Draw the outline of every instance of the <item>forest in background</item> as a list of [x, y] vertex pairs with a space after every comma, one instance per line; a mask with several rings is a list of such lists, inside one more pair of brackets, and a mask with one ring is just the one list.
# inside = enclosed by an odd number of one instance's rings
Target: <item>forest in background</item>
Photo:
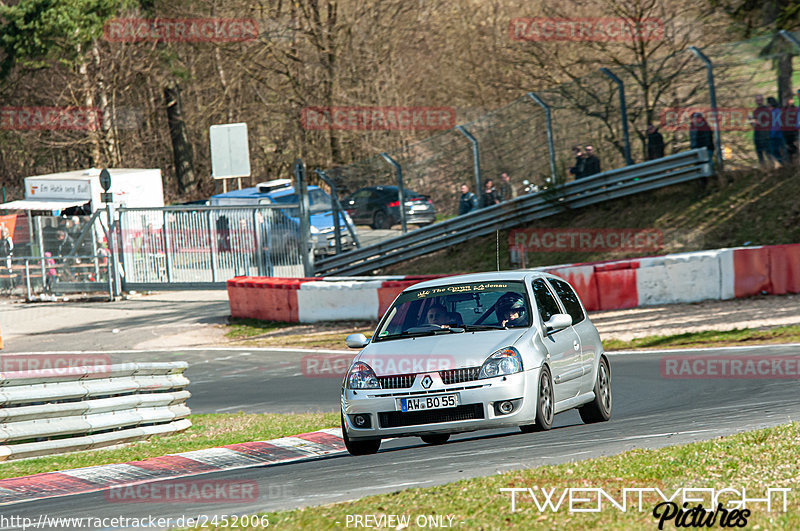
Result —
[[[798, 27], [798, 6], [794, 0], [749, 1], [729, 0], [596, 0], [563, 2], [500, 0], [294, 0], [191, 0], [176, 4], [153, 0], [31, 0], [0, 3], [0, 92], [3, 109], [65, 107], [97, 109], [101, 118], [96, 129], [0, 127], [0, 171], [8, 200], [23, 198], [22, 183], [26, 176], [93, 167], [161, 167], [168, 202], [202, 199], [217, 190], [211, 176], [208, 128], [217, 123], [247, 122], [254, 182], [289, 176], [292, 161], [300, 156], [310, 167], [328, 168], [345, 165], [435, 135], [437, 131], [321, 131], [304, 129], [301, 117], [304, 108], [338, 106], [403, 106], [450, 107], [456, 110], [456, 123], [470, 122], [529, 92], [579, 80], [603, 66], [625, 70], [635, 82], [626, 89], [637, 96], [642, 114], [636, 134], [641, 140], [645, 125], [654, 118], [659, 100], [679, 87], [683, 77], [680, 68], [664, 69], [664, 59], [687, 50]], [[509, 35], [509, 21], [521, 17], [581, 18], [603, 16], [632, 20], [656, 18], [663, 22], [664, 39], [635, 42], [533, 42], [514, 40]], [[149, 19], [248, 19], [257, 22], [258, 38], [240, 42], [121, 42], [109, 37], [108, 22], [120, 18]]]

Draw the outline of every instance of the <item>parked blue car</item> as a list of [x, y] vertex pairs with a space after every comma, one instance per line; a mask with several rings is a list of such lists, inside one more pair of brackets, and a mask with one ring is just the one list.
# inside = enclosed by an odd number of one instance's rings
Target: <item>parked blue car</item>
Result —
[[[269, 204], [295, 204], [299, 203], [298, 195], [288, 179], [282, 179], [258, 184], [256, 187], [246, 188], [212, 196], [209, 202], [211, 206], [223, 206]], [[312, 240], [314, 245], [314, 251], [316, 255], [326, 255], [335, 254], [335, 231], [331, 196], [318, 186], [310, 185], [308, 191]], [[355, 242], [346, 227], [348, 223], [355, 233], [355, 227], [349, 215], [344, 211], [339, 211], [340, 224], [342, 250], [348, 250], [356, 246]], [[299, 207], [283, 209], [284, 214], [293, 222], [299, 226]]]

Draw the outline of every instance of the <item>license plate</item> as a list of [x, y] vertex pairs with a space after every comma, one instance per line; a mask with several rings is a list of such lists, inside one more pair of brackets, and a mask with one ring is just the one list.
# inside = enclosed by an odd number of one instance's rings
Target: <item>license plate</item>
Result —
[[448, 395], [443, 395], [427, 396], [415, 398], [405, 398], [399, 399], [399, 410], [403, 412], [434, 409], [450, 408], [458, 406], [458, 394], [450, 394]]

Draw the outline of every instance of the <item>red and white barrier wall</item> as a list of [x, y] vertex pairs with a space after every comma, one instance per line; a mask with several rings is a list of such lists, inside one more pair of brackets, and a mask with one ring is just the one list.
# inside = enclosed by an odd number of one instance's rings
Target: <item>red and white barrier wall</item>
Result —
[[[800, 244], [781, 245], [712, 250], [644, 258], [538, 268], [565, 279], [573, 285], [589, 311], [620, 309], [673, 303], [731, 299], [764, 293], [773, 294], [800, 293]], [[227, 282], [231, 315], [264, 320], [294, 322], [312, 322], [330, 320], [377, 320], [402, 290], [420, 281], [442, 276], [431, 276], [338, 277], [310, 278], [237, 277]]]

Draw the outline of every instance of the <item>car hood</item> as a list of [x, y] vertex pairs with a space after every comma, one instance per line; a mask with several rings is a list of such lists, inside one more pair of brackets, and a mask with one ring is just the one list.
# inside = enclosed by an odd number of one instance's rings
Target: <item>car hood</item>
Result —
[[[316, 228], [322, 231], [334, 228], [334, 219], [332, 211], [325, 211], [323, 212], [318, 212], [310, 215], [310, 224]], [[344, 229], [346, 221], [341, 211], [339, 215], [340, 219], [340, 227]]]
[[513, 345], [528, 329], [518, 329], [442, 334], [441, 335], [399, 339], [371, 343], [362, 350], [357, 359], [370, 365], [378, 376], [384, 376], [427, 372], [472, 367], [480, 367], [488, 356], [499, 349]]

